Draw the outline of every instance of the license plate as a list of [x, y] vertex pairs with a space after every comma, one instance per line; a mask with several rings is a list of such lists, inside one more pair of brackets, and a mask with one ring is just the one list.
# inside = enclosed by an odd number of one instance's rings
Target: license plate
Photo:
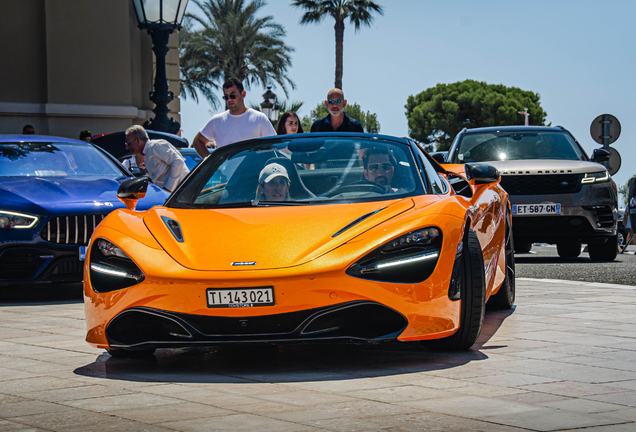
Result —
[[206, 290], [208, 307], [212, 308], [252, 307], [265, 306], [274, 305], [274, 292], [273, 287], [259, 287], [257, 288], [216, 289], [212, 288]]
[[518, 204], [512, 206], [512, 215], [544, 215], [561, 214], [561, 203], [544, 203], [542, 204]]

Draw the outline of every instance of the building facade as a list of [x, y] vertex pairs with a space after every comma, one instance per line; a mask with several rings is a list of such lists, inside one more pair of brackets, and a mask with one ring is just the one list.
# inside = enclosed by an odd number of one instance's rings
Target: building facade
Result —
[[[25, 124], [33, 125], [37, 134], [51, 135], [78, 138], [81, 130], [90, 130], [93, 135], [120, 130], [154, 117], [154, 105], [149, 99], [154, 80], [154, 58], [151, 39], [147, 32], [138, 28], [131, 0], [0, 0], [0, 15], [5, 19], [0, 31], [0, 134], [21, 133]], [[171, 34], [166, 64], [170, 89], [176, 96], [169, 106], [172, 111], [169, 116], [180, 122], [178, 50], [178, 33]]]

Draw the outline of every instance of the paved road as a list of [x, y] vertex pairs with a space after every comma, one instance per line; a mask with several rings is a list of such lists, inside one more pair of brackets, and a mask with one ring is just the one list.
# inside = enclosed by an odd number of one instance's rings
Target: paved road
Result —
[[416, 343], [255, 346], [160, 350], [152, 360], [111, 359], [103, 350], [91, 348], [84, 341], [83, 305], [77, 301], [3, 303], [0, 309], [0, 431], [142, 431], [155, 432], [184, 431], [367, 431], [371, 432], [440, 431], [524, 432], [531, 431], [619, 432], [636, 431], [636, 287], [518, 279], [517, 309], [487, 315], [481, 338], [471, 351], [452, 353], [428, 352]]
[[534, 245], [530, 253], [515, 254], [517, 277], [592, 282], [609, 283], [636, 286], [636, 255], [633, 254], [636, 249], [635, 245], [629, 246], [625, 254], [619, 254], [614, 262], [595, 262], [591, 261], [587, 252], [583, 252], [577, 259], [563, 259], [558, 256], [555, 246], [540, 246]]

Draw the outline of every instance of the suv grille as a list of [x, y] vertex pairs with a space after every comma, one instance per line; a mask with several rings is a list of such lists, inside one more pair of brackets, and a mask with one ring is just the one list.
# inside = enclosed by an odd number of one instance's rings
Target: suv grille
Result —
[[580, 190], [581, 184], [580, 180], [581, 174], [558, 174], [556, 175], [502, 175], [501, 180], [501, 186], [511, 195], [528, 195], [559, 194], [575, 193]]
[[60, 244], [83, 245], [87, 245], [91, 235], [96, 227], [107, 214], [95, 214], [93, 215], [78, 215], [60, 216], [50, 219], [42, 230], [40, 235], [43, 240], [54, 243]]
[[584, 206], [583, 209], [594, 212], [594, 218], [596, 219], [598, 228], [612, 228], [614, 224], [614, 217], [612, 209], [608, 206]]

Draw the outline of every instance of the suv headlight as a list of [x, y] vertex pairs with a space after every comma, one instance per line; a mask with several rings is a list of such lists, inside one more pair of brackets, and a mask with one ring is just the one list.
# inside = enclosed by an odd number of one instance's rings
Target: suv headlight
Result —
[[33, 227], [38, 223], [39, 217], [32, 215], [24, 214], [10, 211], [0, 210], [0, 229], [29, 229]]
[[610, 177], [610, 173], [606, 170], [604, 171], [597, 172], [591, 173], [586, 173], [582, 179], [581, 182], [582, 184], [591, 183], [597, 183], [602, 182], [609, 181]]
[[146, 278], [137, 265], [118, 247], [114, 244], [102, 238], [98, 238], [94, 243], [91, 249], [90, 260], [90, 279], [93, 290], [97, 292], [108, 292], [129, 287], [138, 284]]
[[442, 244], [441, 230], [435, 227], [429, 227], [407, 233], [384, 244], [366, 255], [347, 269], [346, 273], [351, 276], [364, 279], [398, 283], [417, 283], [422, 282], [430, 276], [435, 268], [439, 258]]

